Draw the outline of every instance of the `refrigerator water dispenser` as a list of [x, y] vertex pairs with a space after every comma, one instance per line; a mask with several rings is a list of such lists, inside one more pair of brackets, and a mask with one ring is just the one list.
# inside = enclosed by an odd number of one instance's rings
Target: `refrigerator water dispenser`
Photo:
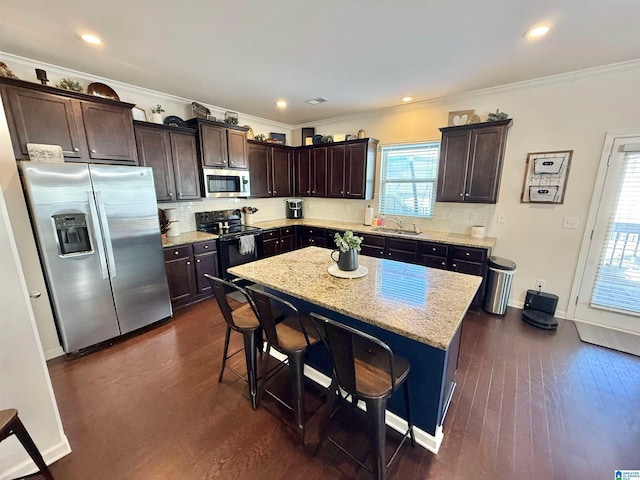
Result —
[[82, 253], [90, 253], [92, 250], [88, 232], [85, 214], [61, 214], [52, 216], [54, 222], [60, 255], [66, 255]]

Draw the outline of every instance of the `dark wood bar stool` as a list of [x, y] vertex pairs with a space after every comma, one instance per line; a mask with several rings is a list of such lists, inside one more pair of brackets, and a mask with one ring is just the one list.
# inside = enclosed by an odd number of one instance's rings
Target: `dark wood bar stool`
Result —
[[18, 411], [14, 409], [7, 409], [5, 410], [0, 410], [0, 442], [12, 435], [16, 435], [17, 438], [23, 446], [39, 469], [41, 474], [48, 480], [54, 480], [53, 476], [28, 432], [22, 423], [18, 416]]
[[[294, 412], [298, 431], [303, 445], [305, 440], [304, 419], [304, 404], [303, 400], [304, 388], [304, 355], [308, 346], [316, 344], [319, 340], [309, 319], [299, 313], [297, 309], [290, 303], [276, 296], [253, 287], [246, 288], [254, 302], [258, 315], [259, 320], [267, 340], [266, 356], [263, 360], [262, 371], [262, 382], [261, 395], [266, 392], [286, 407]], [[287, 356], [294, 398], [294, 405], [290, 406], [265, 388], [269, 355], [271, 348]], [[277, 312], [282, 312], [284, 320], [277, 322]]]
[[[390, 348], [382, 341], [365, 333], [312, 312], [310, 316], [329, 351], [333, 364], [333, 376], [329, 391], [325, 414], [321, 425], [319, 442], [316, 450], [317, 454], [326, 438], [364, 468], [372, 472], [377, 480], [384, 479], [387, 469], [394, 459], [409, 435], [413, 446], [416, 446], [411, 416], [407, 377], [410, 369], [410, 364], [405, 360], [393, 354]], [[334, 411], [335, 402], [339, 397], [342, 401], [341, 389], [351, 396], [351, 401], [355, 406], [360, 399], [365, 403], [369, 426], [369, 434], [373, 467], [370, 469], [343, 447], [328, 436], [329, 422], [341, 405]], [[403, 384], [407, 424], [408, 428], [388, 463], [385, 457], [386, 425], [385, 420], [387, 399]]]
[[[260, 325], [250, 297], [247, 294], [245, 290], [232, 283], [208, 274], [204, 274], [211, 286], [220, 309], [227, 324], [223, 354], [222, 365], [219, 376], [218, 382], [222, 381], [225, 367], [244, 380], [248, 382], [252, 408], [256, 410], [258, 403], [257, 380], [257, 350], [262, 354], [262, 335]], [[240, 350], [228, 355], [230, 336], [232, 330], [242, 334], [243, 338], [247, 374], [246, 378], [238, 372], [226, 365], [228, 359], [240, 352]], [[234, 291], [246, 298], [247, 302], [234, 310], [229, 304], [226, 293], [229, 290]]]

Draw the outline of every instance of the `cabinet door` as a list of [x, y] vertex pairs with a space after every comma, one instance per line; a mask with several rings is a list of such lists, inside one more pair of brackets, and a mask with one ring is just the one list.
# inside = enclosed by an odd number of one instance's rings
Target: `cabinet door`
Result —
[[181, 200], [196, 199], [200, 198], [200, 181], [195, 136], [194, 134], [178, 132], [169, 132], [173, 162], [177, 199]]
[[248, 152], [248, 162], [250, 179], [251, 197], [267, 197], [271, 196], [270, 188], [268, 164], [268, 146], [264, 144], [249, 143], [247, 148]]
[[263, 242], [263, 249], [264, 257], [271, 257], [276, 255], [280, 253], [279, 248], [279, 239], [277, 237], [267, 240], [266, 238]]
[[281, 237], [279, 247], [280, 253], [284, 253], [292, 251], [295, 249], [295, 237], [293, 236], [288, 236], [286, 237]]
[[442, 139], [439, 163], [437, 194], [436, 201], [449, 202], [460, 202], [464, 201], [465, 182], [467, 174], [467, 168], [470, 143], [470, 131], [466, 130], [459, 132], [450, 132], [442, 135]]
[[124, 107], [86, 102], [82, 101], [81, 105], [85, 130], [89, 151], [89, 157], [93, 160], [107, 160], [112, 163], [137, 164], [131, 109]]
[[200, 140], [200, 144], [203, 166], [216, 167], [228, 167], [228, 159], [227, 142], [226, 129], [213, 125], [199, 124]]
[[345, 197], [350, 198], [355, 198], [364, 199], [365, 195], [367, 174], [367, 144], [362, 143], [358, 144], [348, 145], [347, 150], [347, 158], [345, 176]]
[[328, 147], [328, 190], [327, 197], [344, 197], [346, 151], [344, 145], [336, 146]]
[[140, 165], [153, 168], [153, 172], [157, 201], [174, 201], [174, 184], [173, 170], [170, 153], [169, 138], [165, 132], [156, 128], [152, 128], [137, 126], [135, 128], [136, 143]]
[[470, 146], [469, 163], [465, 193], [465, 201], [484, 203], [496, 203], [497, 199], [502, 166], [504, 138], [507, 130], [504, 126], [482, 128], [472, 132]]
[[81, 158], [86, 148], [80, 115], [74, 114], [74, 104], [72, 99], [30, 90], [4, 86], [2, 90], [8, 116], [14, 125], [10, 130], [16, 159], [28, 159], [27, 143], [33, 143], [61, 145], [64, 156], [70, 158]]
[[385, 251], [386, 239], [384, 236], [364, 234], [361, 234], [363, 241], [361, 245], [361, 254], [374, 257], [384, 257]]
[[227, 129], [227, 136], [228, 158], [228, 166], [231, 168], [247, 168], [247, 150], [246, 133], [242, 131]]
[[186, 299], [196, 294], [197, 288], [195, 274], [195, 270], [192, 264], [192, 257], [183, 257], [170, 260], [165, 262], [165, 265], [171, 300], [172, 303]]
[[328, 147], [317, 147], [312, 150], [313, 154], [312, 160], [311, 185], [311, 196], [324, 197], [327, 195], [327, 165]]
[[312, 177], [311, 170], [313, 151], [312, 149], [303, 149], [295, 152], [295, 194], [298, 196], [311, 196], [311, 179]]
[[291, 197], [293, 194], [293, 170], [291, 150], [285, 148], [271, 147], [271, 174], [272, 196], [277, 197]]
[[390, 237], [386, 239], [385, 258], [408, 263], [416, 263], [417, 261], [418, 241], [412, 240], [405, 240]]
[[218, 277], [219, 275], [218, 271], [217, 252], [212, 252], [210, 253], [202, 254], [194, 256], [195, 264], [195, 271], [197, 287], [197, 290], [199, 294], [211, 292], [211, 287], [209, 282], [203, 274], [207, 274]]

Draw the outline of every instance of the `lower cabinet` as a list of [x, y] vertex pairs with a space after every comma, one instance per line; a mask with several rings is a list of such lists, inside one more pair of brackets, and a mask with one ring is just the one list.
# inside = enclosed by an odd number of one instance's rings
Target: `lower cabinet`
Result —
[[263, 231], [263, 249], [265, 257], [269, 257], [294, 250], [296, 248], [295, 235], [295, 227], [280, 227], [282, 228], [269, 229]]
[[303, 248], [309, 246], [328, 247], [332, 249], [333, 245], [328, 245], [326, 239], [326, 230], [322, 228], [297, 226], [296, 229], [297, 242], [298, 248]]
[[200, 300], [212, 294], [210, 285], [204, 275], [205, 273], [218, 276], [219, 272], [217, 256], [217, 245], [215, 240], [164, 248], [165, 265], [172, 306], [182, 306]]

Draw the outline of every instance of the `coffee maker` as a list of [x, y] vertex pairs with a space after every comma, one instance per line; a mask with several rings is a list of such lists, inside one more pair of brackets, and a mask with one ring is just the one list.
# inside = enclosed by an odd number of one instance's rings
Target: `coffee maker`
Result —
[[303, 218], [302, 205], [303, 200], [299, 198], [290, 198], [285, 200], [286, 204], [286, 218], [291, 219], [299, 219]]

